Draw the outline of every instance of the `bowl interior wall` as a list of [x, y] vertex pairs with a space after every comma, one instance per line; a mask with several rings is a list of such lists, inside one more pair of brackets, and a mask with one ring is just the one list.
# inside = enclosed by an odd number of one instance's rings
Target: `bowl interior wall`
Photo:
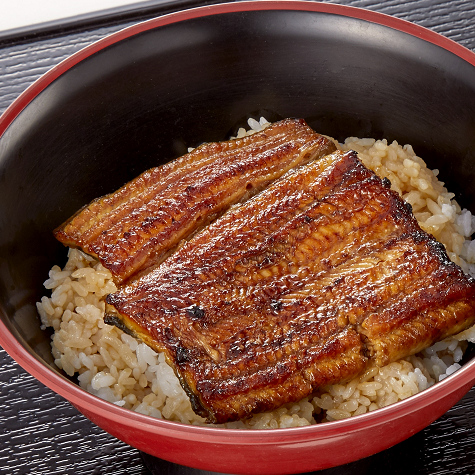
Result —
[[376, 24], [330, 14], [289, 11], [265, 11], [216, 15], [150, 30], [103, 49], [68, 70], [39, 94], [13, 122], [0, 141], [0, 286], [1, 316], [25, 347], [52, 366], [47, 336], [40, 330], [34, 303], [42, 294], [42, 284], [52, 263], [65, 263], [65, 249], [52, 237], [52, 230], [88, 201], [118, 188], [141, 172], [176, 157], [204, 141], [224, 140], [250, 117], [266, 116], [270, 120], [288, 117], [302, 117], [319, 132], [341, 139], [347, 136], [369, 136], [413, 144], [416, 153], [427, 161], [431, 168], [438, 168], [449, 189], [455, 191], [462, 206], [475, 209], [475, 155], [475, 68], [449, 52], [410, 35]]

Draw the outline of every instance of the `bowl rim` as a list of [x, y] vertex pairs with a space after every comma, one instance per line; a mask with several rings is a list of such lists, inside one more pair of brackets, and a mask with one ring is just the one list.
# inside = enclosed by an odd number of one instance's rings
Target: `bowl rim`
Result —
[[419, 25], [386, 14], [357, 7], [304, 0], [245, 0], [235, 2], [196, 7], [171, 13], [135, 24], [120, 30], [90, 44], [63, 60], [40, 77], [24, 90], [3, 113], [0, 117], [0, 138], [12, 122], [29, 103], [52, 82], [68, 70], [83, 60], [99, 51], [120, 41], [148, 30], [192, 19], [219, 14], [251, 11], [292, 10], [334, 14], [377, 24], [405, 33], [445, 49], [471, 64], [475, 66], [475, 53], [458, 43], [440, 34]]
[[[182, 438], [185, 433], [188, 440], [201, 440], [204, 436], [211, 437], [216, 436], [221, 444], [234, 444], [238, 441], [243, 444], [274, 444], [282, 439], [284, 430], [286, 441], [297, 440], [310, 436], [338, 437], [347, 430], [356, 431], [379, 425], [382, 419], [391, 420], [419, 411], [427, 402], [440, 399], [475, 381], [475, 359], [467, 363], [455, 373], [429, 388], [411, 397], [375, 411], [346, 419], [302, 427], [279, 429], [247, 430], [197, 426], [147, 416], [106, 401], [88, 392], [44, 364], [19, 343], [1, 319], [0, 321], [0, 344], [11, 357], [24, 369], [45, 385], [84, 411], [100, 416], [107, 412], [118, 423], [129, 425], [132, 421], [137, 429], [143, 428], [148, 432], [161, 433]], [[247, 0], [229, 3], [221, 3], [182, 10], [138, 23], [111, 34], [85, 47], [62, 61], [31, 84], [0, 116], [0, 139], [21, 111], [52, 82], [74, 66], [90, 56], [114, 44], [145, 31], [188, 20], [219, 14], [254, 11], [291, 10], [333, 14], [373, 23], [399, 31], [433, 44], [448, 51], [475, 67], [475, 53], [452, 40], [419, 25], [381, 13], [356, 7], [303, 0]]]

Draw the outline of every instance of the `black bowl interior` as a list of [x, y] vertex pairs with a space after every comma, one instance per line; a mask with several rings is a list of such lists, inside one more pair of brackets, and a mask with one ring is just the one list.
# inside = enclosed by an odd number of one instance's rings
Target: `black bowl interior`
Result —
[[425, 159], [431, 168], [439, 168], [444, 180], [463, 206], [475, 209], [475, 68], [448, 51], [403, 32], [365, 21], [331, 14], [294, 11], [259, 11], [223, 14], [194, 19], [146, 31], [101, 50], [67, 71], [41, 92], [13, 122], [0, 140], [0, 316], [29, 351], [53, 366], [48, 338], [40, 329], [34, 303], [43, 293], [42, 284], [52, 263], [64, 263], [67, 251], [52, 237], [52, 230], [93, 198], [112, 191], [146, 169], [173, 159], [201, 142], [225, 139], [250, 117], [266, 116], [269, 120], [303, 116], [316, 131], [342, 139], [347, 136], [368, 136], [412, 144], [417, 154]]

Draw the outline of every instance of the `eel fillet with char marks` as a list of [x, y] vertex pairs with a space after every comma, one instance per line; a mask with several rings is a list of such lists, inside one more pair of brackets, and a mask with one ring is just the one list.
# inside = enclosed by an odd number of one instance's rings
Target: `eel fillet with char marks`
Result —
[[363, 372], [370, 364], [383, 365], [415, 353], [441, 339], [465, 329], [475, 321], [475, 282], [448, 258], [443, 246], [419, 227], [408, 205], [390, 188], [388, 180], [382, 180], [362, 165], [354, 152], [336, 152], [291, 172], [245, 203], [237, 205], [194, 237], [157, 268], [107, 297], [106, 311], [110, 318], [119, 320], [132, 332], [156, 350], [164, 351], [191, 400], [194, 411], [216, 424], [247, 417], [253, 413], [273, 409], [311, 394], [320, 386], [349, 380]]
[[55, 237], [68, 247], [76, 247], [97, 258], [113, 275], [116, 283], [122, 283], [136, 273], [161, 262], [184, 240], [216, 218], [235, 203], [248, 198], [291, 169], [332, 152], [337, 148], [331, 140], [316, 133], [302, 119], [287, 119], [273, 124], [262, 131], [251, 136], [223, 142], [204, 144], [191, 152], [162, 166], [148, 170], [115, 192], [95, 200], [55, 230]]

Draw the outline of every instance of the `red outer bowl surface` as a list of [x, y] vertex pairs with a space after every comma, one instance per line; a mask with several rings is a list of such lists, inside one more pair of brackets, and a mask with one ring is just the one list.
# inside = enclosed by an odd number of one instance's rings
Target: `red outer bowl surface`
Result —
[[[123, 409], [87, 393], [52, 369], [21, 342], [4, 321], [0, 321], [0, 344], [21, 366], [44, 384], [68, 400], [89, 419], [111, 434], [142, 451], [179, 464], [212, 471], [248, 474], [271, 474], [305, 472], [340, 465], [365, 457], [394, 445], [424, 428], [448, 410], [468, 391], [475, 381], [475, 360], [466, 364], [458, 372], [422, 393], [388, 407], [350, 419], [301, 428], [252, 431], [219, 429], [190, 426], [149, 417]], [[130, 27], [93, 44], [62, 62], [34, 83], [10, 106], [0, 119], [0, 138], [20, 113], [51, 83], [86, 58], [125, 39], [156, 28], [210, 15], [257, 10], [292, 10], [328, 13], [375, 23], [413, 36], [440, 47], [473, 66], [475, 62], [475, 55], [461, 46], [435, 33], [413, 24], [380, 14], [344, 6], [296, 1], [256, 1], [209, 6], [171, 14]]]

